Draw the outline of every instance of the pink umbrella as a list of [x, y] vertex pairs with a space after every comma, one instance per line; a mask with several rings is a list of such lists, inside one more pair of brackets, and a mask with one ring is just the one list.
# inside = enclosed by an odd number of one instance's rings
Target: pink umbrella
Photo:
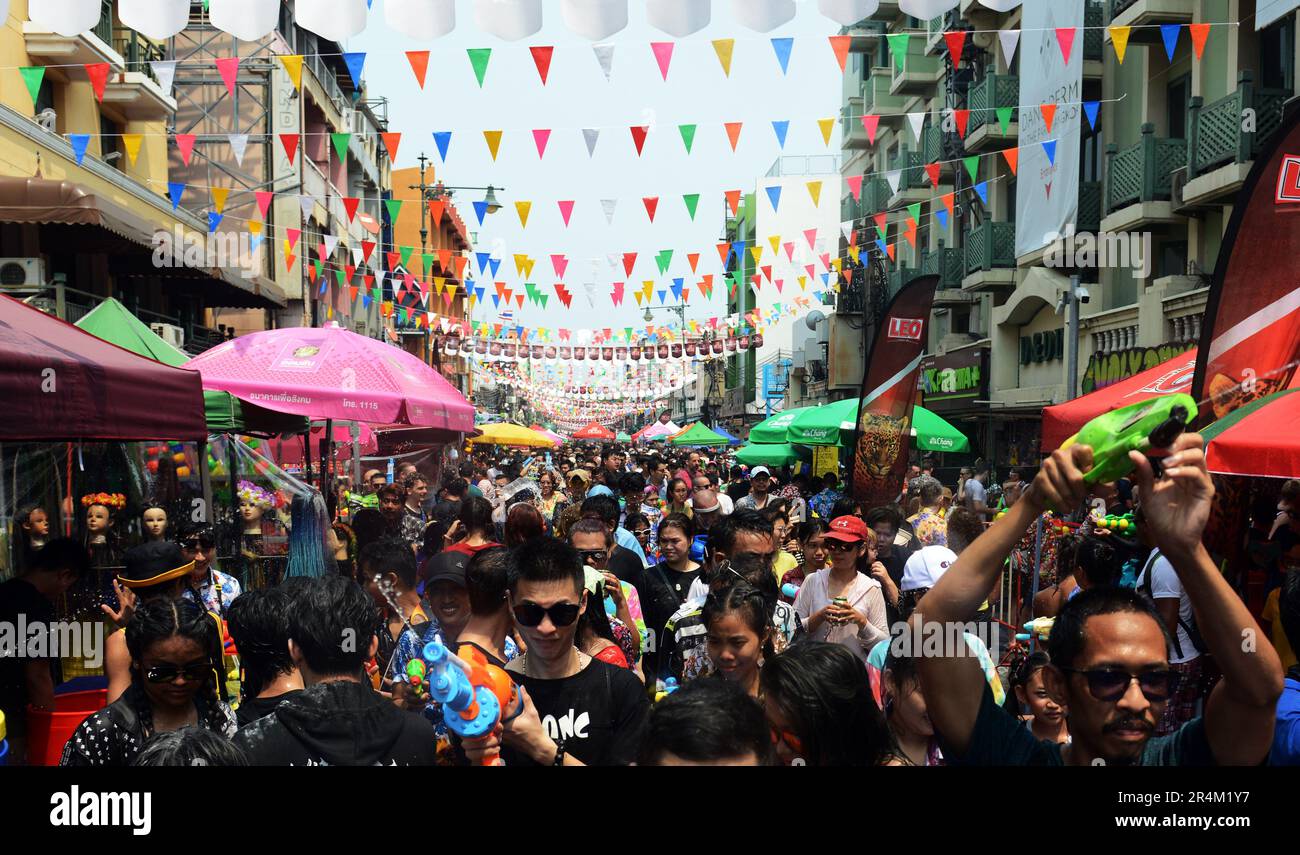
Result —
[[409, 353], [380, 341], [366, 338], [332, 324], [322, 328], [288, 328], [248, 334], [224, 343], [189, 361], [184, 367], [201, 371], [204, 388], [224, 391], [268, 409], [319, 419], [355, 420], [371, 423], [417, 425], [467, 433], [474, 431], [474, 407], [438, 373]]

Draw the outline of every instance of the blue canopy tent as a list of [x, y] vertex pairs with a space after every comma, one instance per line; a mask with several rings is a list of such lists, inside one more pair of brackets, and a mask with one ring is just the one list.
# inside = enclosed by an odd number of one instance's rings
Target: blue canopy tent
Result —
[[743, 441], [731, 434], [723, 427], [719, 426], [714, 428], [714, 432], [725, 438], [730, 446], [738, 446], [743, 444]]

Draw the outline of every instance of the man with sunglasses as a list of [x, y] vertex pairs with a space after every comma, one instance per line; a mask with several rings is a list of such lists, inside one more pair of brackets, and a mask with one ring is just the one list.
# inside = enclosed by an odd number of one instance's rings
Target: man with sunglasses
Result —
[[194, 562], [191, 578], [192, 590], [206, 610], [221, 616], [242, 592], [240, 584], [236, 579], [212, 566], [212, 561], [215, 556], [215, 539], [209, 526], [189, 530], [181, 539], [182, 550], [186, 559]]
[[[528, 651], [507, 665], [512, 677], [523, 686], [524, 712], [503, 726], [501, 756], [507, 765], [580, 766], [624, 766], [634, 761], [644, 728], [650, 701], [635, 673], [584, 655], [574, 646], [578, 620], [586, 608], [601, 608], [601, 604], [587, 602], [584, 567], [577, 551], [562, 541], [541, 537], [512, 554], [509, 578], [511, 610]], [[498, 742], [491, 738], [477, 744], [465, 743], [465, 750], [472, 762]]]
[[772, 483], [772, 478], [769, 470], [763, 466], [759, 466], [750, 471], [750, 493], [734, 503], [737, 510], [763, 510], [771, 499], [770, 490]]
[[[917, 665], [930, 717], [941, 739], [945, 755], [970, 765], [1255, 765], [1267, 757], [1273, 734], [1275, 708], [1283, 686], [1280, 660], [1249, 612], [1214, 565], [1201, 540], [1214, 495], [1199, 434], [1183, 434], [1172, 444], [1158, 481], [1146, 456], [1131, 451], [1150, 535], [1179, 576], [1197, 614], [1202, 632], [1224, 675], [1206, 702], [1205, 712], [1170, 735], [1155, 737], [1156, 724], [1177, 687], [1177, 675], [1169, 666], [1166, 629], [1149, 600], [1132, 590], [1110, 587], [1087, 590], [1066, 603], [1056, 618], [1047, 646], [1052, 660], [1043, 673], [1048, 692], [1069, 706], [1070, 745], [1040, 742], [996, 705], [977, 664], [963, 646], [938, 656], [918, 656]], [[1084, 499], [1088, 488], [1082, 476], [1092, 465], [1092, 449], [1078, 445], [1052, 453], [1021, 500], [962, 552], [955, 564], [926, 594], [913, 617], [914, 629], [945, 627], [968, 620], [1000, 573], [1004, 559], [1025, 531], [1045, 509], [1070, 510]]]

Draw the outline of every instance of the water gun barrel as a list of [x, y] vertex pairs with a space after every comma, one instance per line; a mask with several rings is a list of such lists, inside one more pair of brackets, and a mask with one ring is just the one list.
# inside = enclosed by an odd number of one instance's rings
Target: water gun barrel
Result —
[[1043, 641], [1047, 640], [1054, 624], [1054, 618], [1050, 617], [1040, 617], [1023, 625], [1026, 632], [1036, 636]]
[[782, 594], [791, 598], [795, 598], [797, 595], [799, 590], [799, 586], [797, 586], [792, 583], [787, 583], [782, 586], [781, 590]]

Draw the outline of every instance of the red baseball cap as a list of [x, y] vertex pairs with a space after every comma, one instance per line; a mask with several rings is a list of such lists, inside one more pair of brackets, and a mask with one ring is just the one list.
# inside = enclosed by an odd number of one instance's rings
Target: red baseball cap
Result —
[[829, 531], [825, 534], [825, 538], [851, 543], [863, 542], [867, 540], [869, 529], [863, 520], [858, 517], [850, 515], [836, 517], [830, 524]]

